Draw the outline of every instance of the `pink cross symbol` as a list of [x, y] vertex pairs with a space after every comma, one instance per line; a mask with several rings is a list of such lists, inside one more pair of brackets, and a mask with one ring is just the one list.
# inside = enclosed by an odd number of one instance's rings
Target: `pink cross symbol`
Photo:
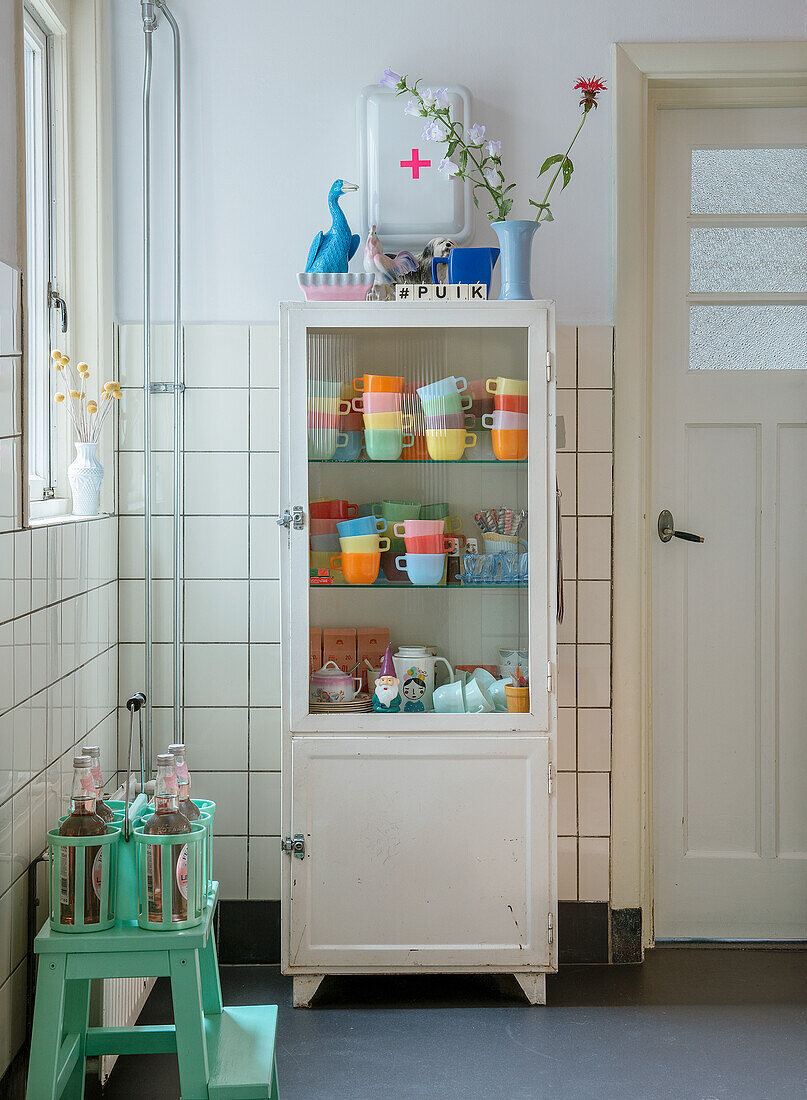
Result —
[[431, 167], [431, 160], [420, 160], [418, 149], [412, 148], [412, 159], [409, 161], [400, 161], [400, 167], [408, 167], [412, 169], [412, 178], [415, 180], [420, 178], [420, 167]]

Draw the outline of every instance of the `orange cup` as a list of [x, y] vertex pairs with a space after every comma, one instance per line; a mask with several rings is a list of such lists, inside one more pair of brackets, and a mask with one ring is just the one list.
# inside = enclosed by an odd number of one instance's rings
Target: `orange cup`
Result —
[[424, 461], [430, 459], [425, 434], [414, 436], [414, 442], [412, 446], [403, 450], [402, 455], [402, 459], [410, 461]]
[[332, 570], [342, 572], [346, 583], [368, 585], [374, 583], [378, 576], [381, 557], [380, 553], [344, 553], [330, 557], [330, 566]]
[[520, 461], [526, 459], [528, 452], [528, 431], [524, 429], [495, 429], [491, 431], [493, 449], [497, 459], [501, 461]]
[[404, 381], [403, 377], [366, 374], [353, 379], [354, 389], [359, 392], [394, 393], [402, 393]]
[[528, 397], [503, 394], [499, 395], [497, 394], [494, 399], [494, 406], [495, 410], [526, 414], [528, 411]]

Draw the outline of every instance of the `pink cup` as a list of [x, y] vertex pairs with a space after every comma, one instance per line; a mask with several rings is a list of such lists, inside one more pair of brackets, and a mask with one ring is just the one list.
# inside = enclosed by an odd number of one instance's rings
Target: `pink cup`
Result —
[[315, 429], [330, 429], [341, 428], [340, 415], [335, 413], [320, 413], [308, 412], [308, 427]]
[[485, 414], [482, 418], [482, 423], [483, 427], [495, 430], [526, 430], [528, 426], [528, 415], [525, 413], [516, 413], [496, 410], [491, 414]]
[[353, 398], [352, 407], [355, 412], [371, 413], [396, 412], [400, 411], [402, 396], [401, 392], [368, 392], [359, 397]]
[[337, 518], [327, 518], [321, 519], [311, 518], [309, 522], [310, 536], [338, 535], [337, 525]]
[[424, 520], [408, 519], [394, 524], [393, 531], [394, 536], [400, 538], [405, 538], [409, 536], [417, 536], [443, 534], [444, 530], [444, 519], [432, 520]]
[[443, 535], [430, 535], [409, 536], [405, 538], [405, 545], [407, 554], [433, 554], [452, 553], [456, 552], [457, 539]]

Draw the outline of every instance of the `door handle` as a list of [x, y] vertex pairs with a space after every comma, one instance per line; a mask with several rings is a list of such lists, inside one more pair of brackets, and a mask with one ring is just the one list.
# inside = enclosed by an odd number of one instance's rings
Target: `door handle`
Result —
[[674, 530], [674, 518], [672, 514], [669, 510], [663, 510], [659, 513], [657, 526], [659, 538], [663, 543], [667, 543], [674, 537], [688, 542], [703, 543], [705, 537], [689, 532]]
[[58, 294], [50, 285], [48, 291], [48, 307], [56, 309], [60, 316], [60, 331], [65, 334], [68, 330], [68, 316], [67, 305], [63, 297]]

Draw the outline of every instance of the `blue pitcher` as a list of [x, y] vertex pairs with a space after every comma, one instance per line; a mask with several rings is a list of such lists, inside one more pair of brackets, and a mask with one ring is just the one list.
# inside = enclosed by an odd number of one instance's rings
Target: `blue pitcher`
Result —
[[490, 285], [493, 271], [501, 251], [494, 247], [484, 247], [472, 248], [454, 247], [448, 257], [433, 257], [432, 262], [432, 277], [434, 284], [438, 282], [437, 265], [445, 263], [448, 267], [449, 283], [454, 284], [461, 283], [465, 284], [484, 283], [487, 288], [488, 298], [490, 294]]

